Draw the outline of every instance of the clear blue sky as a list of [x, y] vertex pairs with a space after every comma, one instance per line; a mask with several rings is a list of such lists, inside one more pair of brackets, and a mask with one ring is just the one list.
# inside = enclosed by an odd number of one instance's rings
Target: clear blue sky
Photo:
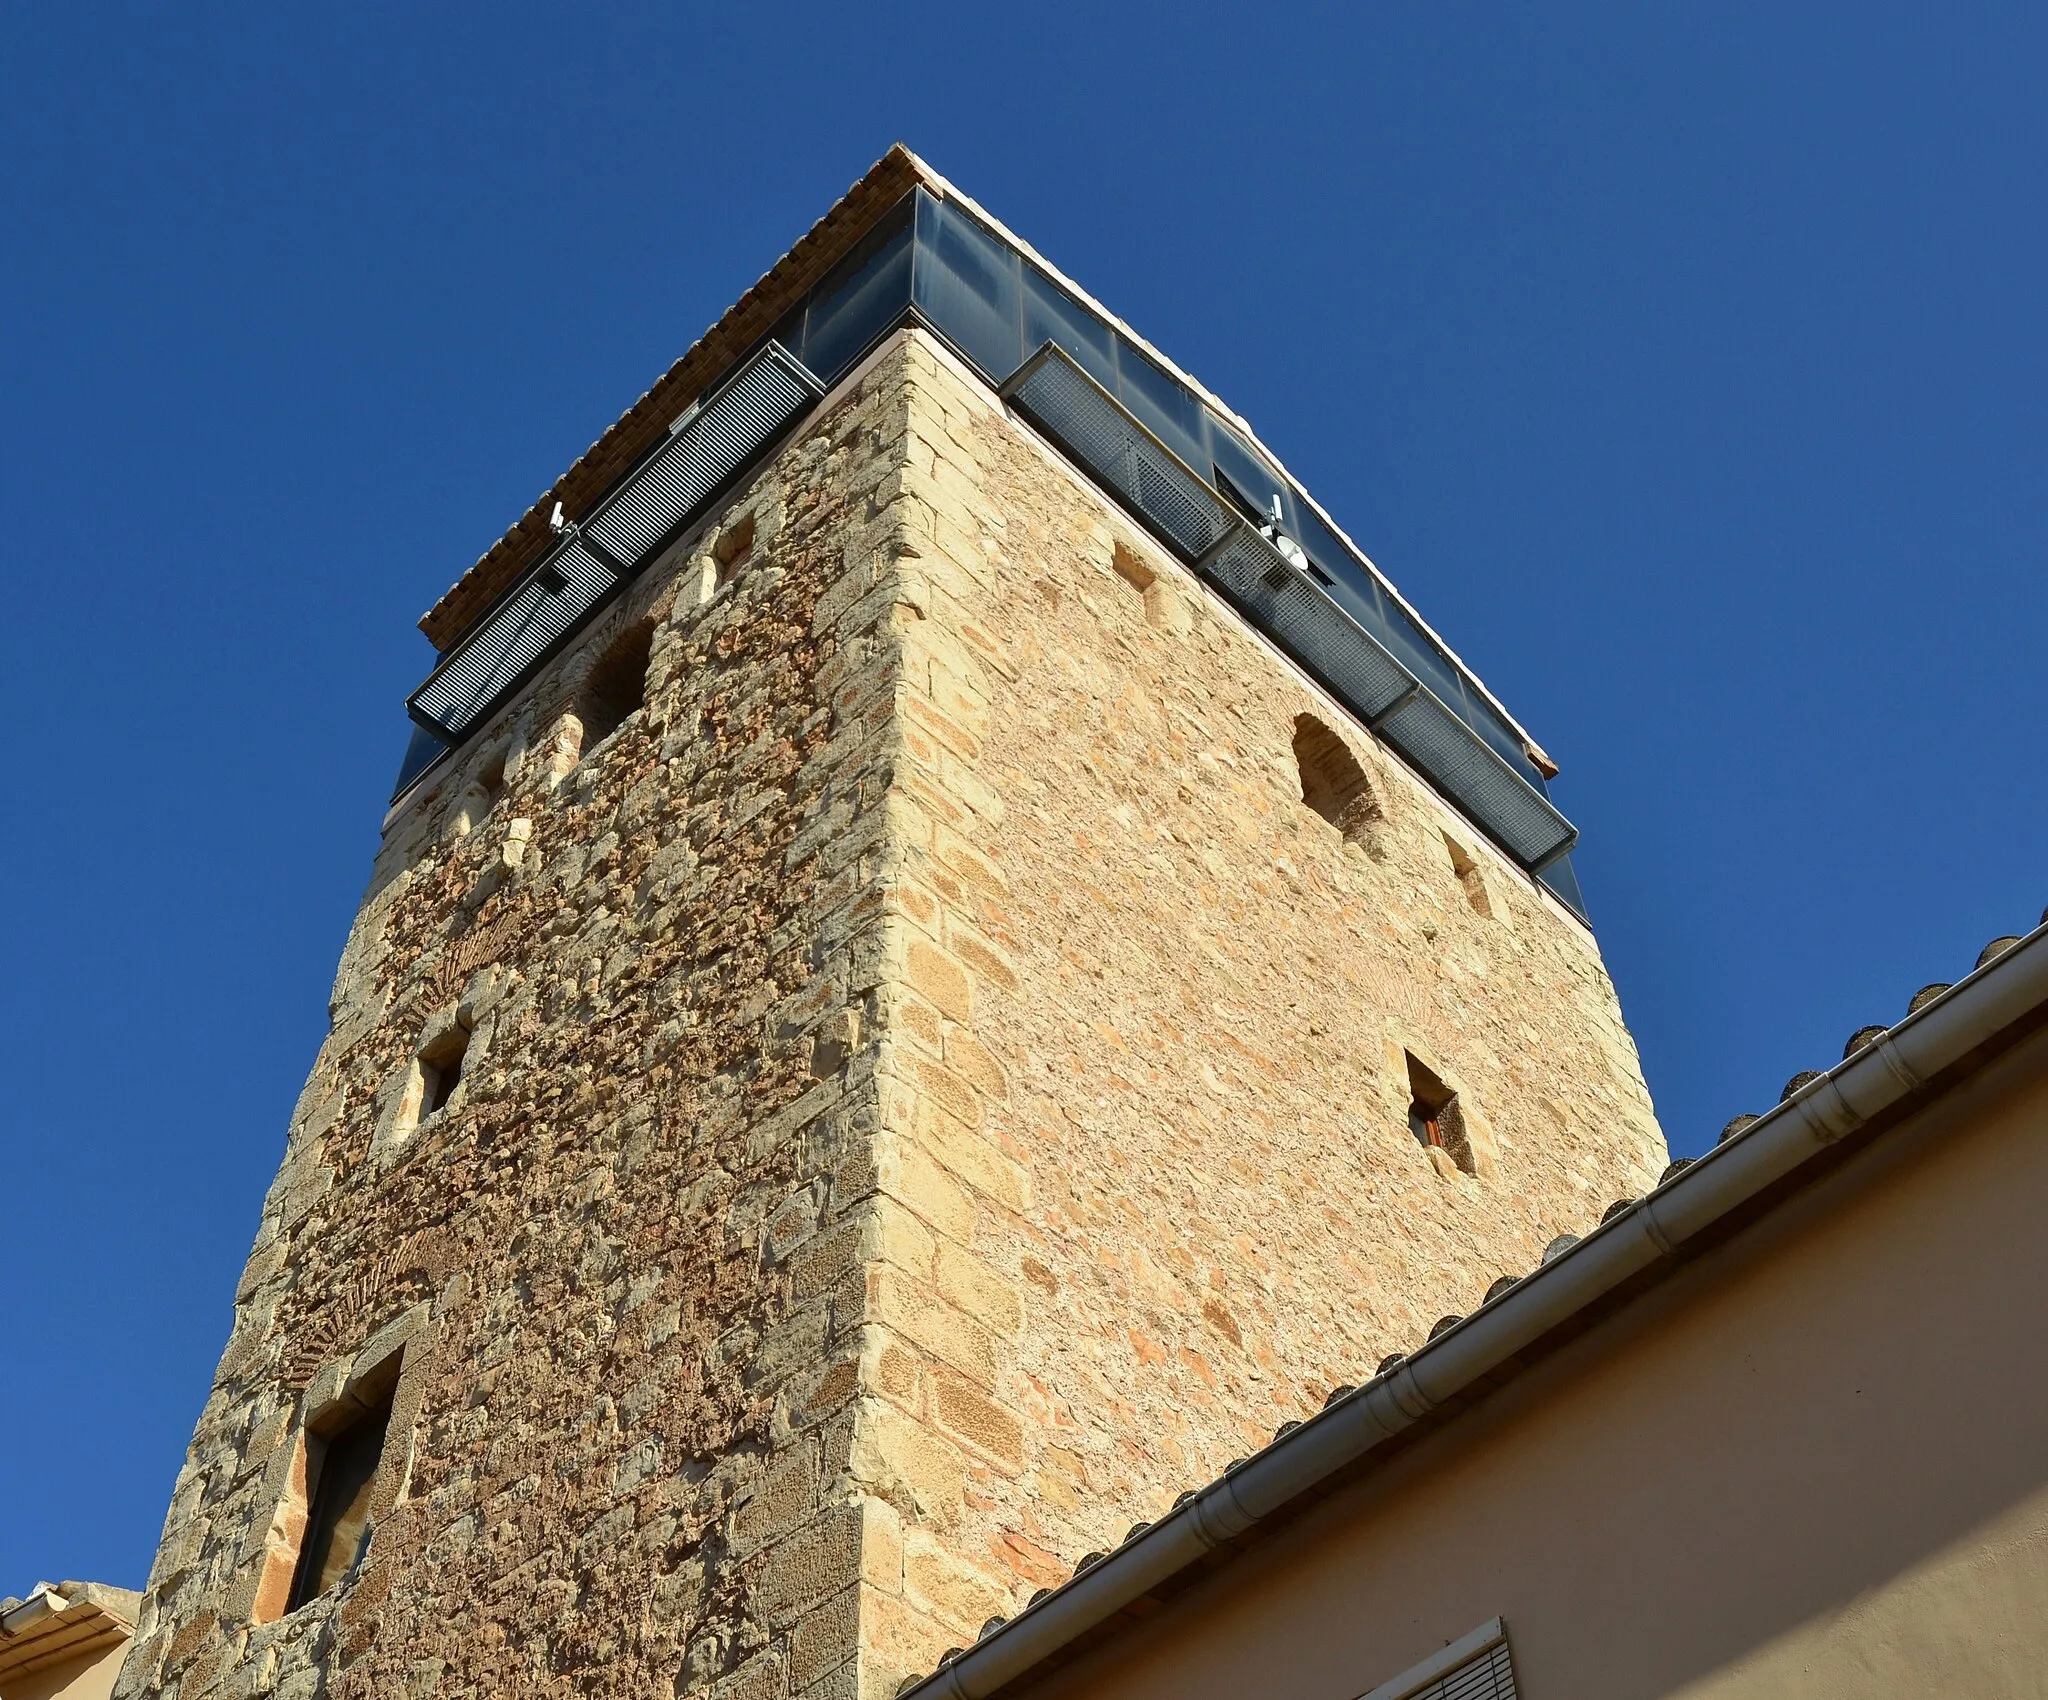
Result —
[[15, 775], [0, 841], [0, 1291], [0, 1594], [63, 1576], [140, 1585], [212, 1367], [403, 742], [402, 700], [430, 660], [414, 617], [894, 139], [906, 140], [1240, 409], [1564, 764], [1555, 795], [1583, 829], [1580, 874], [1674, 1148], [1688, 1152], [1929, 981], [1959, 978], [1989, 936], [2031, 927], [2048, 897], [2040, 766], [2048, 328], [2043, 312], [2047, 17], [2038, 6], [1588, 5], [819, 7], [9, 7], [0, 21], [0, 541], [6, 565], [0, 679]]

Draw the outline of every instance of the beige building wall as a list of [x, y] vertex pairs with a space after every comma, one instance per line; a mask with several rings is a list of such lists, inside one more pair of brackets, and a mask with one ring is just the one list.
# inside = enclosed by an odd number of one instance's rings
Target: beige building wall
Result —
[[[121, 1695], [879, 1695], [1296, 1415], [1613, 1196], [1645, 1188], [1664, 1162], [1662, 1142], [1593, 939], [1354, 729], [1344, 733], [1374, 792], [1350, 839], [1301, 803], [1297, 717], [1341, 715], [1149, 546], [930, 342], [900, 335], [847, 380], [789, 445], [393, 816], [335, 986], [332, 1029], [299, 1105], [154, 1569]], [[352, 1407], [396, 1387], [367, 1561], [329, 1595], [284, 1611], [317, 1437]], [[1422, 1150], [1405, 1126], [1409, 1050], [1461, 1095], [1470, 1169]], [[608, 680], [645, 652], [648, 702], [606, 736]], [[433, 1078], [460, 1051], [460, 1085], [431, 1113]]]
[[126, 1640], [88, 1656], [0, 1682], [0, 1700], [109, 1700], [128, 1648]]
[[67, 1581], [38, 1584], [24, 1600], [0, 1599], [0, 1700], [107, 1700], [123, 1664], [140, 1596], [132, 1591], [94, 1583]]
[[2038, 1215], [2048, 1184], [2048, 1037], [2038, 1035], [1837, 1171], [1479, 1407], [1044, 1686], [1067, 1700], [1189, 1700], [1270, 1692], [1304, 1700], [1352, 1700], [1497, 1615], [1505, 1620], [1524, 1700], [1864, 1699], [1876, 1695], [2040, 1696], [2048, 1673], [2048, 1363], [2039, 1346], [2048, 1249]]

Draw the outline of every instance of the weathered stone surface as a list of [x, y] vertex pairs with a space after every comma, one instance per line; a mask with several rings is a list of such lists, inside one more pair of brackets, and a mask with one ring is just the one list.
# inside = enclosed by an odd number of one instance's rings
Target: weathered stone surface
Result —
[[[390, 820], [243, 1282], [219, 1377], [193, 1434], [120, 1695], [879, 1695], [1253, 1445], [1572, 1230], [1654, 1183], [1666, 1154], [1594, 941], [926, 341], [896, 337], [799, 434]], [[411, 1361], [368, 1559], [336, 1592], [283, 1616], [276, 1581], [307, 1419], [402, 1317]], [[1304, 803], [1295, 749], [1303, 714], [1340, 736], [1372, 792], [1370, 848]], [[1404, 1051], [1456, 1088], [1474, 1160], [1437, 1167], [1408, 1131]], [[646, 653], [647, 701], [608, 733], [601, 660]], [[432, 1110], [424, 1072], [460, 1053], [460, 1084]]]
[[[1396, 1349], [1414, 1345], [1444, 1309], [1469, 1310], [1495, 1273], [1530, 1267], [1556, 1232], [1595, 1220], [1608, 1183], [1634, 1192], [1653, 1182], [1666, 1153], [1594, 940], [1409, 772], [934, 349], [911, 353], [914, 457], [902, 481], [923, 522], [924, 630], [951, 634], [931, 713], [911, 715], [903, 765], [924, 768], [930, 837], [908, 845], [903, 872], [932, 901], [905, 916], [967, 974], [972, 1003], [920, 1021], [911, 1128], [975, 1202], [972, 1229], [937, 1228], [933, 1293], [992, 1331], [996, 1375], [926, 1355], [917, 1408], [974, 1463], [960, 1522], [938, 1533], [954, 1554], [1006, 1577], [1015, 1602], [1085, 1550], [1102, 1547]], [[1476, 1174], [1436, 1162], [1408, 1131], [1405, 1050], [1456, 1085]], [[1304, 801], [1303, 715], [1341, 739], [1362, 781], [1335, 822]]]

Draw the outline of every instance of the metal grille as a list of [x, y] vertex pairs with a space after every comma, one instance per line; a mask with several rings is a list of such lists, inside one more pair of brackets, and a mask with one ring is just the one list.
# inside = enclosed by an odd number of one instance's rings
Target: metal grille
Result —
[[1196, 561], [1224, 537], [1236, 521], [1208, 485], [1130, 416], [1121, 405], [1058, 346], [1048, 342], [1004, 385], [1004, 394], [1185, 560]]
[[1518, 1700], [1507, 1643], [1501, 1641], [1469, 1662], [1425, 1687], [1415, 1691], [1411, 1700]]
[[1361, 1696], [1359, 1700], [1517, 1700], [1506, 1628], [1501, 1619], [1496, 1618], [1438, 1650], [1408, 1670]]
[[509, 691], [515, 688], [542, 657], [621, 581], [610, 568], [594, 558], [573, 535], [535, 565], [459, 647], [448, 655], [406, 705], [414, 718], [453, 741], [467, 733]]
[[1370, 727], [1412, 696], [1417, 688], [1416, 678], [1302, 573], [1290, 564], [1269, 541], [1250, 526], [1240, 525], [1226, 541], [1199, 563], [1199, 571]]
[[822, 392], [816, 380], [787, 352], [772, 343], [634, 473], [582, 527], [591, 541], [629, 570], [638, 567], [683, 524], [735, 469], [749, 460]]
[[1578, 835], [1571, 823], [1430, 692], [1424, 687], [1381, 722], [1377, 730], [1521, 864], [1533, 873], [1569, 850]]
[[407, 701], [414, 720], [452, 743], [460, 740], [527, 679], [561, 641], [711, 501], [759, 452], [770, 444], [823, 393], [815, 378], [779, 344], [770, 342], [611, 494], [583, 527], [570, 533], [496, 604]]

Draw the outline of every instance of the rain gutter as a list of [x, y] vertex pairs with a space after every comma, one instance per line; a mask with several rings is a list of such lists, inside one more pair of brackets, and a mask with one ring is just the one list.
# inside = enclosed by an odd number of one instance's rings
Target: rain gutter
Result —
[[1335, 1478], [1454, 1401], [1486, 1391], [1486, 1378], [1569, 1322], [1653, 1270], [1714, 1242], [1782, 1182], [1885, 1114], [1907, 1104], [1972, 1055], [2048, 1005], [2048, 924], [2044, 924], [1708, 1154], [1367, 1384], [1342, 1396], [1008, 1622], [990, 1626], [978, 1642], [906, 1693], [927, 1700], [987, 1700], [1126, 1608]]

